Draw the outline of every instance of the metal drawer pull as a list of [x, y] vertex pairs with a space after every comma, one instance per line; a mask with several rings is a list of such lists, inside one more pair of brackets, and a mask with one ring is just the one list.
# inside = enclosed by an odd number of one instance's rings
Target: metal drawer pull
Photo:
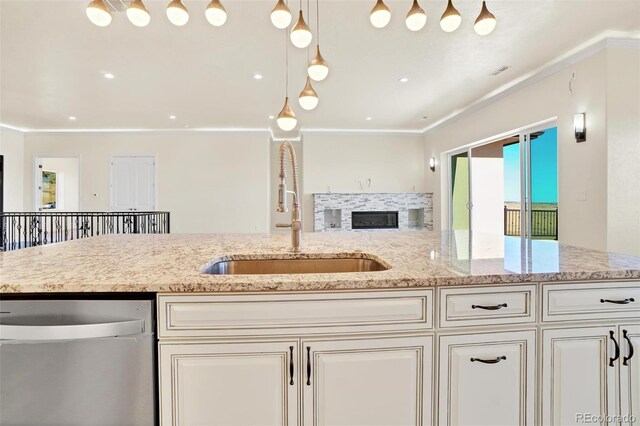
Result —
[[610, 331], [609, 335], [614, 344], [614, 357], [609, 359], [609, 365], [610, 367], [614, 367], [614, 363], [620, 356], [620, 348], [614, 336], [614, 331]]
[[507, 359], [506, 356], [501, 356], [494, 359], [489, 359], [489, 360], [478, 358], [470, 358], [471, 363], [472, 362], [480, 362], [486, 364], [496, 364], [502, 361]]
[[628, 344], [629, 348], [628, 356], [624, 357], [623, 360], [623, 365], [626, 366], [628, 365], [628, 361], [630, 361], [634, 354], [634, 348], [632, 343], [627, 333], [627, 330], [623, 330], [623, 338], [626, 339]]
[[311, 359], [310, 350], [311, 350], [310, 346], [307, 346], [307, 364], [306, 368], [307, 376], [307, 380], [306, 385], [310, 386], [311, 384], [311, 379], [310, 381], [311, 375]]
[[506, 308], [508, 306], [507, 303], [503, 303], [493, 306], [473, 305], [472, 304], [472, 309], [495, 310], [498, 310], [502, 308]]
[[614, 300], [604, 299], [600, 299], [600, 303], [604, 303], [623, 304], [628, 304], [632, 302], [636, 302], [634, 298], [626, 298], [622, 300]]
[[294, 353], [293, 354], [294, 348], [295, 347], [291, 346], [289, 348], [290, 352], [289, 365], [290, 381], [289, 385], [294, 385], [294, 363], [293, 359]]

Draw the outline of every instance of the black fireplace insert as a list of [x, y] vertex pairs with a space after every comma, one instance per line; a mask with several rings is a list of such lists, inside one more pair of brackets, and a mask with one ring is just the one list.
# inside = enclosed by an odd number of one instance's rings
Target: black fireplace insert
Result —
[[352, 211], [352, 229], [398, 229], [398, 211]]

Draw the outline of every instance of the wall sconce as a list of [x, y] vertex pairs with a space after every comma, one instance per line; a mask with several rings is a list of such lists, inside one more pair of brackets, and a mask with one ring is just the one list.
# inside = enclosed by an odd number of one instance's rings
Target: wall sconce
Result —
[[585, 113], [578, 113], [574, 115], [574, 130], [575, 134], [576, 142], [582, 142], [586, 141], [586, 124]]
[[431, 171], [434, 172], [435, 172], [436, 166], [436, 159], [435, 157], [431, 157], [429, 161], [429, 166]]

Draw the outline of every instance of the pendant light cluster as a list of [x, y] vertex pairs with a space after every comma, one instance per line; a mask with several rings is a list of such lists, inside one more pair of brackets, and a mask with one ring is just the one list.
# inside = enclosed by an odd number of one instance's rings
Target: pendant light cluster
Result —
[[[86, 10], [87, 16], [92, 23], [101, 27], [107, 27], [112, 21], [111, 11], [104, 0], [92, 0]], [[126, 10], [127, 17], [132, 24], [138, 27], [145, 27], [151, 22], [151, 15], [142, 0], [132, 0]], [[190, 15], [188, 11], [181, 0], [171, 0], [166, 9], [166, 14], [169, 21], [176, 26], [182, 26], [188, 23]], [[205, 11], [205, 17], [210, 24], [218, 27], [223, 25], [227, 19], [227, 14], [224, 7], [219, 0], [212, 0], [208, 5]]]
[[[316, 0], [316, 54], [307, 64], [307, 74], [305, 86], [299, 95], [298, 100], [300, 107], [308, 111], [315, 109], [319, 102], [319, 97], [312, 84], [312, 80], [318, 82], [327, 78], [329, 71], [328, 65], [320, 53], [319, 10], [319, 0]], [[305, 21], [302, 6], [302, 0], [300, 0], [300, 7], [297, 20], [289, 33], [289, 39], [295, 47], [309, 49], [313, 38], [311, 30]], [[285, 47], [285, 84], [286, 84], [284, 105], [277, 117], [277, 126], [284, 131], [292, 131], [297, 125], [297, 119], [288, 102], [288, 40]], [[287, 29], [293, 21], [291, 12], [284, 0], [278, 0], [270, 15], [272, 24], [279, 29]], [[309, 0], [307, 0], [307, 18], [309, 18]]]
[[[496, 17], [488, 10], [485, 0], [483, 0], [480, 13], [474, 24], [474, 29], [477, 34], [482, 36], [487, 35], [495, 29], [496, 25]], [[418, 3], [418, 0], [413, 0], [412, 6], [405, 19], [405, 23], [408, 29], [412, 31], [418, 31], [425, 27], [427, 16], [425, 12]], [[448, 32], [452, 32], [459, 28], [462, 22], [462, 18], [459, 12], [452, 4], [452, 0], [448, 0], [448, 4], [440, 20], [440, 25], [443, 31]], [[370, 21], [373, 26], [377, 28], [383, 28], [389, 24], [391, 17], [391, 12], [388, 6], [381, 0], [377, 0], [373, 8], [370, 13]]]

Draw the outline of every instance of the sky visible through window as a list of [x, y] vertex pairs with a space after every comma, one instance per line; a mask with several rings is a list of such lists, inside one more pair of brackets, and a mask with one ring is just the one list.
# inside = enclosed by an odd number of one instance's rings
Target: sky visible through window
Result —
[[[556, 127], [547, 130], [531, 143], [532, 195], [532, 203], [540, 203], [557, 204], [558, 198], [557, 145], [557, 129]], [[520, 164], [519, 155], [520, 144], [517, 143], [503, 147], [504, 167], [504, 186], [505, 202], [513, 202], [518, 203], [520, 199]]]

